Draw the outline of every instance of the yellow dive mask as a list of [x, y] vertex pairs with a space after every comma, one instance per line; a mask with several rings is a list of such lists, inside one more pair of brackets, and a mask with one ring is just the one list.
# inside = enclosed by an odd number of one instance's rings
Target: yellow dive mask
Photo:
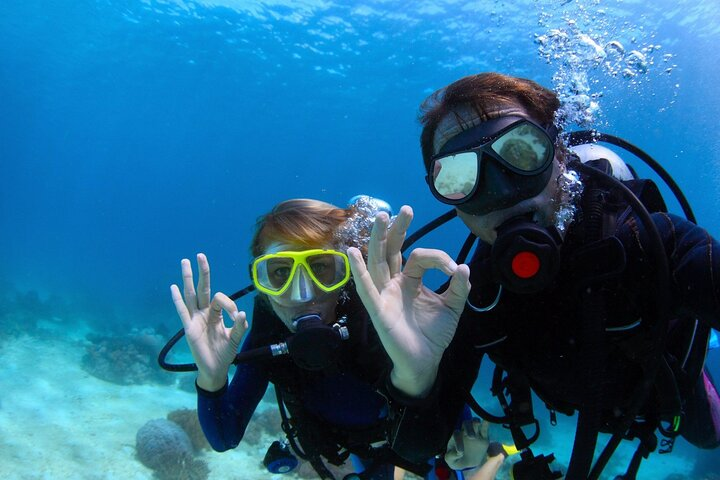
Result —
[[295, 281], [301, 283], [300, 287], [303, 291], [310, 287], [310, 282], [324, 292], [330, 292], [336, 290], [346, 284], [350, 278], [350, 271], [348, 258], [346, 254], [335, 250], [312, 249], [301, 251], [284, 251], [262, 255], [256, 258], [251, 265], [251, 273], [254, 284], [258, 291], [274, 296], [283, 295]]

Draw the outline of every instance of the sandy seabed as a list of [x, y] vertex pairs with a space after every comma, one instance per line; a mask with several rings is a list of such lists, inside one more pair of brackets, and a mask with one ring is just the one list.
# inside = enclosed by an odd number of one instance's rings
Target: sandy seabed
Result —
[[[178, 409], [195, 409], [196, 395], [171, 385], [119, 385], [101, 380], [85, 372], [81, 367], [81, 360], [85, 352], [83, 341], [87, 332], [76, 330], [65, 334], [55, 327], [40, 331], [42, 335], [24, 335], [0, 344], [0, 479], [153, 479], [153, 473], [135, 458], [135, 439], [138, 429], [151, 419], [165, 418], [169, 412]], [[272, 475], [260, 464], [267, 448], [275, 438], [265, 434], [257, 445], [242, 444], [234, 450], [222, 453], [204, 451], [196, 457], [206, 462], [210, 470], [209, 479], [239, 480], [300, 478], [296, 474]], [[638, 478], [664, 480], [672, 474], [689, 475], [695, 460], [675, 451], [672, 455], [653, 455], [644, 463]], [[571, 450], [574, 427], [551, 430], [552, 445], [559, 459], [563, 457], [562, 449]], [[602, 478], [612, 478], [621, 472], [630, 460], [633, 449], [625, 447]], [[277, 408], [264, 401], [260, 408]], [[545, 445], [539, 444], [536, 453], [545, 451]]]
[[[135, 459], [135, 439], [138, 429], [151, 419], [164, 418], [171, 411], [184, 408], [195, 409], [196, 395], [181, 390], [172, 385], [116, 385], [91, 376], [81, 368], [81, 359], [85, 352], [81, 342], [84, 332], [76, 338], [60, 337], [50, 331], [46, 337], [24, 336], [0, 345], [0, 363], [3, 372], [0, 382], [0, 476], [4, 479], [153, 479], [153, 472]], [[260, 447], [244, 446], [224, 453], [204, 452], [197, 457], [207, 463], [210, 470], [209, 479], [244, 480], [294, 477], [269, 474], [261, 463], [267, 447], [274, 439], [268, 438]]]

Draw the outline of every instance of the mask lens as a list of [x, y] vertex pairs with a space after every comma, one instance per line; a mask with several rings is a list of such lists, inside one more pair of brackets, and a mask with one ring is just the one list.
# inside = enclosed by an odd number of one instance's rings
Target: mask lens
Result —
[[256, 274], [256, 281], [263, 287], [271, 291], [280, 291], [288, 284], [291, 279], [291, 274], [295, 260], [287, 257], [280, 257], [270, 256], [258, 259], [255, 264]]
[[306, 261], [316, 281], [328, 288], [338, 285], [343, 281], [348, 273], [346, 264], [342, 256], [334, 254], [320, 254], [307, 257]]
[[446, 156], [435, 160], [433, 165], [433, 184], [436, 191], [442, 196], [450, 200], [460, 200], [465, 198], [472, 193], [478, 178], [478, 161], [476, 152], [462, 152], [455, 154]]
[[492, 150], [502, 158], [509, 165], [523, 172], [534, 172], [545, 167], [552, 153], [551, 141], [545, 132], [531, 123], [524, 122], [519, 124], [502, 135], [491, 144]]

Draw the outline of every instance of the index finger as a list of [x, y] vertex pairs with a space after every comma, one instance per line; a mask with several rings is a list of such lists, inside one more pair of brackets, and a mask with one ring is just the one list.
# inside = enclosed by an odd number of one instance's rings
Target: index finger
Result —
[[437, 269], [448, 275], [453, 275], [458, 267], [454, 260], [448, 254], [441, 250], [433, 249], [416, 248], [410, 255], [403, 272], [407, 277], [420, 279], [428, 269]]

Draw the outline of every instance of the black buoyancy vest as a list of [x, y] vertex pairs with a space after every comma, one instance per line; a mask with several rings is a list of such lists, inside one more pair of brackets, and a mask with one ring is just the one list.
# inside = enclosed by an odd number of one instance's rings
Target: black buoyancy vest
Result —
[[[390, 367], [390, 362], [376, 334], [364, 309], [352, 300], [338, 307], [338, 315], [347, 315], [347, 325], [350, 332], [348, 343], [344, 344], [337, 364], [325, 371], [310, 371], [299, 368], [289, 356], [274, 357], [259, 361], [276, 390], [280, 409], [286, 408], [290, 415], [288, 425], [283, 427], [287, 433], [297, 436], [305, 455], [312, 458], [321, 455], [331, 463], [337, 465], [344, 463], [349, 452], [364, 454], [372, 452], [371, 444], [385, 439], [387, 426], [382, 422], [363, 428], [343, 428], [327, 422], [307, 411], [304, 404], [306, 387], [324, 376], [345, 372], [374, 388]], [[253, 316], [253, 327], [257, 332], [252, 337], [252, 348], [284, 341], [291, 334], [262, 298], [256, 298]]]

